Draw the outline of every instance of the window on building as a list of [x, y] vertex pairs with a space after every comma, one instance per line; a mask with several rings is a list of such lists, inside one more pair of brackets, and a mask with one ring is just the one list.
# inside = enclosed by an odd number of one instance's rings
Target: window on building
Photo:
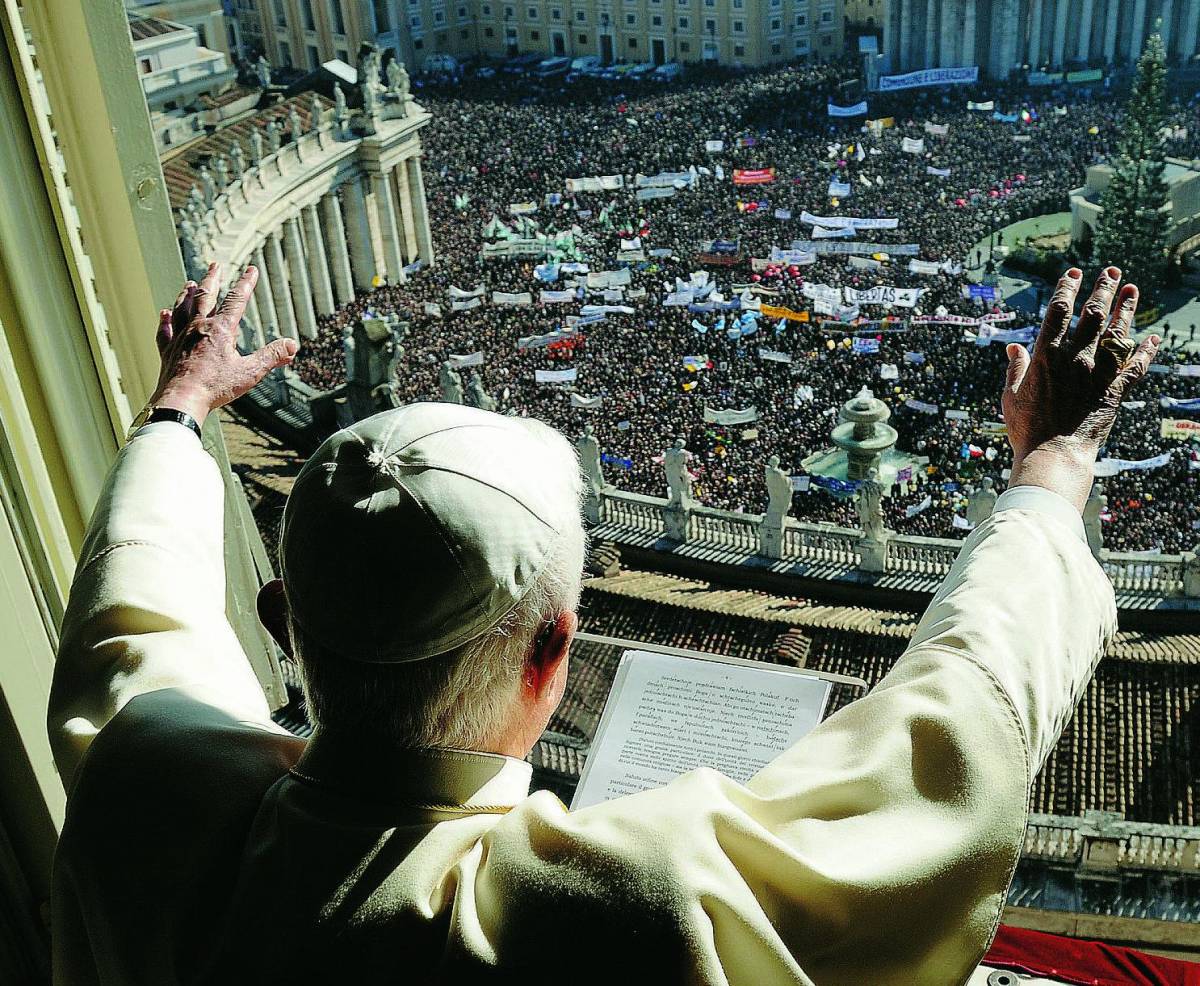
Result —
[[637, 38], [628, 38], [628, 47], [632, 50], [636, 50], [638, 47]]
[[287, 26], [287, 14], [284, 0], [273, 0], [273, 7], [275, 23], [276, 26], [286, 28]]
[[679, 29], [684, 30], [689, 29], [689, 18], [685, 16], [680, 16], [678, 19], [678, 25]]
[[514, 42], [516, 40], [518, 33], [516, 28], [512, 27], [506, 27], [506, 38]]
[[305, 31], [316, 31], [316, 26], [315, 15], [312, 4], [312, 0], [300, 0], [300, 7], [302, 20]]
[[377, 33], [386, 33], [391, 31], [392, 29], [388, 0], [373, 0], [373, 11], [376, 30]]
[[139, 70], [141, 74], [149, 74], [152, 70], [152, 65], [150, 59], [143, 58], [139, 60]]
[[551, 8], [551, 14], [552, 20], [557, 21], [561, 21], [562, 17], [562, 12], [560, 8]]
[[704, 0], [705, 6], [708, 7], [715, 7], [715, 0]]
[[662, 16], [658, 15], [652, 15], [652, 25], [655, 27], [661, 27], [663, 22]]
[[827, 24], [831, 23], [832, 19], [832, 15], [831, 11], [826, 10], [821, 13], [821, 24]]
[[540, 41], [540, 32], [536, 30], [529, 31], [529, 36], [531, 41], [536, 42]]
[[795, 23], [796, 27], [803, 28], [807, 26], [807, 18], [806, 14], [798, 13], [795, 18]]
[[823, 35], [821, 41], [822, 47], [829, 47], [832, 42], [832, 36], [828, 35]]
[[490, 17], [492, 14], [491, 6], [488, 4], [483, 4], [481, 7], [481, 15], [485, 17]]
[[744, 6], [744, 0], [733, 0], [733, 4], [732, 4], [735, 9], [742, 9]]
[[335, 34], [345, 35], [346, 31], [344, 13], [342, 5], [342, 0], [329, 0], [332, 29]]
[[690, 43], [686, 41], [681, 41], [678, 45], [679, 52], [682, 54], [690, 54]]
[[798, 39], [794, 46], [796, 55], [806, 55], [809, 51], [809, 41], [806, 39]]
[[347, 50], [339, 48], [335, 52], [335, 57], [348, 65], [351, 61]]
[[282, 64], [290, 66], [292, 62], [290, 47], [288, 43], [284, 41], [279, 41], [278, 44], [279, 57]]
[[588, 36], [585, 34], [579, 34], [578, 37], [578, 43], [583, 46], [586, 46], [588, 43]]
[[736, 44], [734, 47], [734, 57], [744, 57], [745, 53], [744, 45]]
[[419, 39], [415, 39], [413, 43], [414, 50], [422, 50], [424, 46], [423, 40]]
[[484, 28], [484, 36], [489, 39], [494, 37], [494, 29], [490, 26]]
[[411, 15], [409, 21], [411, 30], [420, 30], [422, 27], [422, 22], [419, 14], [417, 15]]
[[465, 21], [468, 17], [468, 9], [464, 6], [459, 6], [457, 9], [457, 16], [460, 21]]
[[781, 47], [779, 43], [773, 43], [771, 47], [772, 55], [776, 56], [780, 55], [781, 51]]
[[311, 45], [306, 46], [307, 65], [310, 70], [316, 70], [320, 65], [320, 57], [318, 47]]
[[716, 29], [716, 23], [715, 19], [706, 19], [705, 24], [705, 30], [710, 36], [715, 35]]
[[527, 10], [527, 15], [528, 19], [533, 20], [538, 19], [539, 13], [538, 8], [534, 7], [528, 7]]
[[780, 31], [782, 28], [782, 22], [780, 18], [772, 18], [770, 22], [770, 27], [771, 31], [776, 32]]
[[636, 26], [637, 20], [636, 14], [632, 13], [626, 13], [626, 22], [627, 26]]
[[438, 10], [434, 12], [434, 19], [435, 25], [441, 25], [445, 23], [445, 15], [444, 11]]
[[511, 6], [504, 6], [504, 16], [507, 21], [515, 16], [515, 8]]
[[586, 22], [586, 13], [582, 10], [577, 10], [576, 13], [576, 20], [579, 22]]

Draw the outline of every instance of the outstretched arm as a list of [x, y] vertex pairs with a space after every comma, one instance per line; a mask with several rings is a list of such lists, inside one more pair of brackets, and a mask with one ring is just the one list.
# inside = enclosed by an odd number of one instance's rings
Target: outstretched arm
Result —
[[[188, 427], [165, 421], [142, 429], [119, 453], [96, 505], [80, 556], [66, 612], [49, 704], [48, 729], [60, 772], [68, 791], [77, 765], [97, 732], [134, 696], [162, 688], [186, 688], [239, 717], [270, 721], [263, 695], [226, 617], [223, 557], [223, 485], [217, 466]], [[297, 347], [293, 340], [277, 340], [250, 356], [240, 355], [233, 340], [258, 273], [250, 267], [217, 307], [220, 268], [214, 264], [200, 284], [188, 282], [173, 309], [160, 311], [157, 340], [163, 365], [152, 406], [183, 411], [201, 424], [210, 412], [246, 392], [271, 369], [291, 361]]]

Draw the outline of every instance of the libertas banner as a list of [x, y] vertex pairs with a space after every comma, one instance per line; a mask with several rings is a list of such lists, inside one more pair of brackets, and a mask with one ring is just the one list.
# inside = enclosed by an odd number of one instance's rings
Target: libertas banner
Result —
[[978, 66], [955, 68], [938, 68], [922, 70], [899, 75], [879, 77], [879, 91], [884, 92], [923, 87], [975, 83], [978, 78]]

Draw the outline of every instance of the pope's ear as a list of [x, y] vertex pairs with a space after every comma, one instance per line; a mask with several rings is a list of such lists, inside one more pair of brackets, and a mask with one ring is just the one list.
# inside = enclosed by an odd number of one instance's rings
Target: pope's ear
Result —
[[263, 585], [258, 592], [256, 601], [259, 620], [268, 631], [288, 659], [293, 657], [287, 622], [287, 604], [282, 582], [276, 578]]

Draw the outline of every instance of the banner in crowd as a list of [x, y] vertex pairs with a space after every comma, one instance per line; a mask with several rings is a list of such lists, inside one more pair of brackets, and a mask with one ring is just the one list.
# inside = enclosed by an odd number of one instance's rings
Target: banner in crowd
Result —
[[572, 194], [583, 192], [613, 191], [624, 187], [624, 175], [612, 175], [610, 176], [599, 176], [575, 178], [568, 178], [565, 183], [567, 191]]
[[967, 411], [959, 409], [951, 409], [947, 408], [944, 413], [947, 420], [960, 420], [965, 421], [969, 420], [969, 414]]
[[1162, 438], [1200, 441], [1200, 421], [1185, 419], [1163, 418], [1160, 423], [1160, 433]]
[[894, 229], [898, 227], [899, 218], [881, 218], [838, 216], [817, 216], [803, 210], [800, 218], [801, 222], [810, 225], [832, 228], [850, 227], [856, 230], [877, 229]]
[[480, 366], [484, 364], [484, 355], [482, 351], [464, 355], [454, 354], [449, 354], [448, 361], [452, 368], [456, 369]]
[[479, 297], [472, 297], [467, 299], [459, 301], [451, 301], [451, 307], [452, 311], [468, 311], [480, 307], [484, 301]]
[[885, 363], [880, 365], [880, 371], [879, 375], [881, 380], [898, 380], [899, 376], [899, 367], [895, 364], [891, 364]]
[[1189, 377], [1200, 377], [1200, 365], [1177, 364], [1174, 368], [1176, 374], [1180, 376]]
[[846, 226], [833, 228], [829, 228], [818, 226], [813, 228], [811, 235], [815, 239], [850, 239], [856, 237], [856, 233], [853, 227]]
[[883, 305], [910, 308], [915, 306], [924, 289], [918, 288], [899, 288], [887, 285], [878, 285], [865, 290], [857, 290], [848, 286], [844, 290], [847, 303], [862, 305]]
[[962, 285], [962, 297], [970, 299], [981, 299], [991, 301], [996, 300], [1000, 295], [999, 288], [996, 286], [972, 283]]
[[856, 354], [874, 354], [880, 352], [880, 340], [875, 338], [863, 337], [855, 337], [852, 341], [852, 351]]
[[492, 304], [500, 306], [519, 306], [532, 305], [533, 301], [531, 292], [506, 292], [494, 291], [492, 294]]
[[675, 188], [671, 186], [667, 187], [653, 187], [639, 188], [636, 192], [636, 196], [637, 200], [642, 201], [671, 197], [675, 194]]
[[602, 305], [583, 305], [580, 310], [581, 316], [585, 317], [597, 314], [605, 315], [610, 314], [635, 314], [635, 309], [629, 306], [609, 304]]
[[941, 272], [941, 265], [935, 262], [913, 259], [909, 261], [908, 269], [910, 273], [926, 275], [935, 275]]
[[926, 174], [932, 176], [945, 178], [950, 176], [952, 170], [948, 168], [939, 168], [932, 166], [926, 166]]
[[528, 202], [511, 203], [508, 207], [509, 214], [514, 215], [529, 215], [537, 212], [538, 206], [537, 202], [527, 201]]
[[543, 290], [539, 291], [539, 301], [544, 304], [567, 303], [574, 301], [576, 298], [576, 292], [572, 290]]
[[542, 348], [562, 341], [575, 338], [578, 334], [575, 330], [557, 330], [549, 333], [519, 338], [517, 344], [519, 350]]
[[515, 238], [509, 240], [492, 243], [485, 243], [480, 252], [483, 259], [490, 259], [504, 257], [541, 257], [556, 250], [553, 242], [544, 238]]
[[852, 195], [852, 185], [848, 182], [842, 182], [835, 179], [831, 179], [828, 186], [827, 193], [830, 198], [843, 198]]
[[775, 181], [776, 173], [776, 168], [763, 168], [759, 169], [733, 169], [733, 184], [738, 185], [753, 185], [770, 183]]
[[716, 424], [726, 426], [755, 422], [758, 417], [757, 409], [753, 406], [739, 410], [713, 410], [705, 405], [703, 415], [704, 423]]
[[591, 397], [572, 392], [570, 395], [570, 406], [574, 408], [589, 410], [598, 409], [603, 405], [603, 397], [599, 395]]
[[979, 433], [990, 437], [995, 437], [1006, 436], [1008, 433], [1007, 426], [1004, 422], [996, 421], [986, 421], [975, 428]]
[[1019, 118], [1017, 113], [1005, 114], [995, 110], [992, 115], [992, 119], [997, 122], [1010, 123], [1016, 123]]
[[925, 402], [911, 398], [905, 401], [905, 406], [910, 409], [922, 413], [930, 415], [936, 415], [939, 411], [939, 405]]
[[990, 313], [978, 318], [951, 314], [939, 315], [935, 314], [914, 316], [910, 321], [914, 324], [942, 324], [971, 327], [992, 323], [1005, 322], [1015, 320], [1016, 312], [1004, 312], [1002, 313]]
[[569, 368], [571, 369], [553, 370], [535, 369], [535, 382], [540, 384], [545, 383], [557, 383], [574, 382], [577, 377], [577, 368]]
[[881, 270], [882, 264], [873, 258], [850, 255], [846, 258], [848, 266], [855, 269], [870, 270]]
[[920, 154], [924, 153], [925, 149], [924, 138], [911, 138], [906, 136], [902, 138], [901, 149], [904, 153]]
[[604, 302], [613, 304], [622, 302], [624, 298], [623, 288], [612, 288], [604, 289], [601, 294]]
[[780, 306], [774, 306], [763, 304], [761, 307], [761, 312], [763, 316], [769, 318], [784, 319], [789, 321], [802, 322], [808, 322], [810, 317], [808, 312], [797, 312], [791, 308]]
[[862, 101], [850, 106], [839, 106], [832, 103], [827, 103], [827, 112], [829, 117], [851, 117], [866, 114], [868, 110], [867, 101]]
[[815, 251], [792, 248], [793, 249], [783, 249], [776, 247], [772, 247], [768, 262], [800, 266], [815, 264], [816, 256]]
[[719, 153], [724, 151], [724, 141], [719, 139], [714, 139], [705, 141], [705, 151], [708, 153]]
[[485, 292], [485, 288], [482, 282], [474, 288], [470, 290], [461, 289], [453, 285], [449, 287], [448, 292], [449, 297], [453, 300], [467, 299], [481, 297]]
[[842, 302], [842, 288], [815, 282], [805, 282], [801, 288], [801, 293], [805, 298], [831, 306], [840, 306]]
[[437, 318], [441, 318], [443, 314], [441, 306], [439, 303], [425, 302], [423, 306], [424, 313], [425, 315]]
[[661, 188], [665, 187], [678, 188], [690, 186], [695, 179], [696, 175], [688, 171], [682, 172], [661, 172], [650, 176], [639, 174], [635, 176], [635, 187], [639, 189], [650, 188]]
[[605, 321], [605, 316], [604, 312], [592, 312], [586, 315], [568, 315], [565, 320], [568, 327], [575, 329], [585, 325], [598, 324]]
[[1160, 398], [1160, 406], [1165, 409], [1178, 411], [1191, 412], [1200, 412], [1200, 398], [1194, 398], [1178, 399], [1165, 396]]
[[793, 492], [809, 492], [812, 478], [808, 475], [793, 475], [791, 478], [791, 484]]
[[945, 136], [948, 134], [949, 124], [938, 125], [926, 120], [923, 127], [924, 132], [930, 135], [937, 136]]
[[994, 108], [994, 100], [989, 100], [984, 102], [980, 102], [968, 101], [967, 106], [968, 111], [976, 111], [991, 112]]
[[953, 68], [934, 68], [897, 75], [879, 77], [879, 91], [883, 92], [932, 86], [966, 84], [972, 84], [977, 81], [979, 71], [978, 66]]
[[879, 118], [872, 120], [867, 120], [866, 125], [870, 131], [878, 136], [884, 129], [889, 129], [895, 126], [895, 118], [890, 116], [883, 118]]
[[906, 519], [910, 519], [928, 509], [932, 506], [932, 499], [930, 494], [928, 494], [917, 504], [905, 507], [905, 515]]
[[854, 254], [871, 256], [877, 254], [886, 254], [902, 256], [909, 256], [919, 254], [920, 247], [917, 243], [901, 244], [889, 244], [873, 242], [863, 242], [859, 243], [830, 240], [797, 240], [792, 243], [793, 250], [812, 252], [818, 254]]
[[628, 286], [631, 282], [631, 273], [629, 268], [622, 268], [617, 270], [593, 272], [588, 273], [586, 283], [589, 290], [601, 290], [609, 288]]
[[1168, 451], [1156, 456], [1142, 460], [1130, 460], [1114, 458], [1107, 458], [1098, 460], [1094, 463], [1093, 470], [1094, 476], [1102, 478], [1116, 475], [1123, 471], [1148, 471], [1160, 468], [1168, 464], [1172, 453]]
[[992, 323], [984, 323], [979, 326], [979, 333], [975, 339], [975, 344], [980, 347], [988, 345], [994, 342], [1002, 344], [1015, 343], [1026, 345], [1033, 343], [1038, 329], [1032, 326], [1006, 330], [999, 330], [992, 328]]
[[759, 358], [766, 361], [788, 364], [792, 364], [792, 358], [791, 354], [785, 352], [772, 350], [764, 348], [758, 348], [758, 354]]

